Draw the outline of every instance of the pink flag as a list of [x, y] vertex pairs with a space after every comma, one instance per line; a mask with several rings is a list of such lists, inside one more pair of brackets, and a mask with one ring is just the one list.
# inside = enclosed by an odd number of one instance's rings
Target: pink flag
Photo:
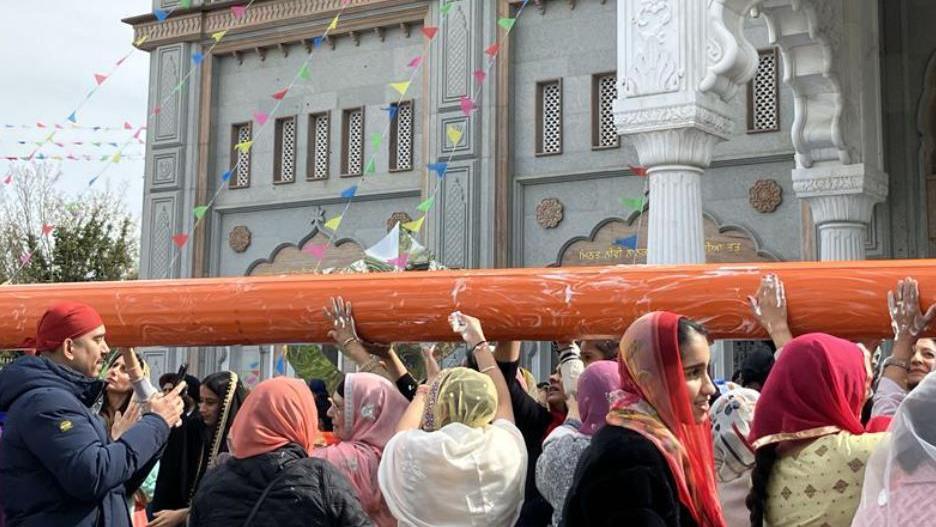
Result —
[[180, 248], [185, 245], [190, 235], [184, 233], [180, 233], [172, 236], [172, 240], [175, 245]]
[[324, 256], [327, 250], [328, 244], [315, 244], [309, 245], [303, 248], [303, 252], [308, 254], [317, 259], [321, 260]]
[[647, 170], [645, 167], [641, 166], [637, 166], [629, 165], [629, 168], [634, 175], [636, 176], [643, 177], [647, 176]]
[[473, 72], [473, 75], [475, 79], [478, 83], [483, 83], [486, 78], [487, 74], [484, 70], [479, 69]]
[[124, 126], [123, 124], [125, 130], [131, 130], [132, 129], [132, 125], [128, 122], [125, 121]]
[[24, 253], [20, 258], [21, 264], [24, 266], [28, 264], [30, 262], [32, 257], [32, 253]]
[[288, 88], [279, 91], [273, 94], [272, 97], [273, 98], [277, 100], [282, 100], [288, 92]]
[[421, 30], [424, 35], [431, 41], [438, 32], [438, 27], [428, 26], [424, 26]]
[[467, 116], [471, 114], [477, 107], [474, 102], [471, 98], [466, 96], [462, 96], [460, 100], [460, 104], [462, 112]]
[[418, 67], [421, 63], [423, 59], [423, 57], [421, 56], [417, 56], [412, 59], [407, 65], [408, 67], [413, 68]]
[[94, 76], [97, 85], [101, 85], [108, 78], [107, 75], [95, 73]]
[[496, 56], [499, 50], [499, 44], [496, 42], [492, 43], [489, 47], [485, 49], [485, 53], [493, 58], [495, 56]]
[[4, 179], [4, 183], [8, 185], [11, 184], [13, 175], [11, 174]]
[[261, 126], [264, 126], [267, 121], [269, 117], [266, 113], [259, 111], [253, 113], [254, 120]]
[[236, 5], [231, 7], [231, 11], [234, 17], [238, 19], [242, 18], [245, 14], [246, 10], [246, 6], [240, 5]]
[[42, 229], [42, 233], [43, 235], [47, 235], [51, 233], [54, 229], [55, 227], [52, 225], [47, 224], [43, 224]]
[[45, 124], [41, 122], [37, 122], [36, 125], [39, 128], [46, 128], [46, 126]]
[[409, 257], [408, 253], [401, 253], [398, 257], [387, 260], [387, 262], [393, 265], [398, 268], [405, 268], [408, 261], [408, 257]]

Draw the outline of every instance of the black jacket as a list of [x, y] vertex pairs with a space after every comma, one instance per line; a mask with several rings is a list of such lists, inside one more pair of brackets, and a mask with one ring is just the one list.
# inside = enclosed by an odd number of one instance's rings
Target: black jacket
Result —
[[610, 425], [598, 431], [579, 460], [572, 486], [566, 499], [561, 526], [566, 527], [615, 527], [623, 525], [654, 527], [695, 527], [696, 523], [687, 509], [679, 500], [675, 481], [665, 459], [653, 443], [635, 431]]
[[220, 527], [241, 526], [267, 486], [284, 470], [289, 474], [278, 481], [268, 494], [250, 525], [254, 527], [332, 527], [369, 527], [373, 524], [364, 511], [349, 482], [337, 469], [322, 459], [307, 457], [305, 452], [299, 445], [289, 444], [277, 450], [246, 459], [232, 458], [205, 475], [193, 500], [189, 520], [189, 527]]
[[0, 411], [7, 411], [0, 451], [0, 487], [9, 526], [24, 526], [120, 527], [131, 525], [126, 501], [127, 487], [133, 481], [141, 481], [153, 460], [167, 441], [170, 429], [162, 418], [154, 414], [146, 414], [117, 441], [111, 441], [101, 418], [88, 408], [103, 388], [103, 383], [45, 358], [26, 356], [0, 370]]

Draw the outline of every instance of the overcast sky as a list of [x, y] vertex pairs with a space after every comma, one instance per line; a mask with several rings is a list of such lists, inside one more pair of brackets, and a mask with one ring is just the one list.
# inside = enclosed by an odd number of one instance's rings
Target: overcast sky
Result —
[[[67, 117], [95, 85], [94, 73], [108, 73], [118, 60], [131, 50], [132, 29], [119, 20], [128, 16], [146, 13], [151, 9], [152, 0], [97, 0], [90, 2], [78, 2], [74, 0], [43, 0], [28, 2], [0, 1], [0, 80], [0, 158], [10, 155], [28, 155], [36, 145], [20, 145], [17, 141], [40, 141], [52, 130], [7, 128], [6, 124], [67, 123]], [[145, 125], [149, 53], [137, 51], [126, 60], [77, 113], [78, 124], [84, 126], [122, 126], [125, 120], [135, 127]], [[133, 136], [133, 131], [94, 132], [90, 130], [59, 131], [54, 140], [65, 144], [65, 148], [47, 144], [39, 151], [47, 155], [91, 155], [94, 161], [61, 161], [62, 188], [74, 194], [85, 190], [90, 179], [102, 172], [107, 163], [98, 161], [103, 154], [112, 155], [117, 149], [105, 143], [116, 142], [120, 145]], [[142, 207], [144, 145], [134, 143], [126, 147], [122, 161], [106, 169], [92, 188], [110, 186], [117, 189], [126, 186], [124, 200], [131, 213], [138, 221]], [[0, 177], [6, 177], [10, 161], [0, 160]], [[104, 146], [100, 148], [90, 145], [94, 141], [104, 141]], [[85, 145], [72, 145], [73, 141], [84, 141]]]

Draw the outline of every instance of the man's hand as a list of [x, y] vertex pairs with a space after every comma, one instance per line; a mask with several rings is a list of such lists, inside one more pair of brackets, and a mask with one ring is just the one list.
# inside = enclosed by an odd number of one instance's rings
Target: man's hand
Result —
[[185, 388], [187, 384], [183, 381], [178, 384], [170, 391], [162, 395], [154, 396], [149, 402], [151, 413], [161, 416], [170, 427], [178, 426], [181, 422], [181, 418], [184, 408], [184, 402], [180, 394]]

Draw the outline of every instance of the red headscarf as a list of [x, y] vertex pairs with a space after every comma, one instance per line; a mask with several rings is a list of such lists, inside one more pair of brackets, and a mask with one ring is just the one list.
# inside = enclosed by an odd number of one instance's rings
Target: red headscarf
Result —
[[270, 452], [290, 443], [300, 444], [309, 454], [313, 449], [317, 434], [318, 418], [317, 411], [312, 393], [302, 380], [284, 377], [279, 377], [260, 382], [246, 399], [235, 417], [230, 432], [231, 453], [235, 458], [242, 459]]
[[852, 342], [824, 334], [813, 333], [797, 337], [785, 345], [762, 390], [758, 401], [749, 439], [755, 448], [782, 441], [814, 438], [843, 431], [858, 435], [864, 432], [860, 417], [867, 390], [867, 374], [862, 350]]
[[708, 418], [697, 425], [688, 396], [678, 342], [678, 323], [682, 316], [667, 312], [653, 312], [641, 317], [630, 326], [622, 338], [620, 346], [620, 374], [622, 388], [607, 417], [608, 424], [635, 430], [652, 442], [666, 459], [677, 486], [680, 502], [688, 509], [698, 525], [705, 527], [724, 527], [725, 522], [722, 515], [715, 479], [711, 426]]
[[54, 304], [45, 312], [38, 325], [36, 339], [29, 339], [23, 344], [23, 348], [33, 348], [38, 352], [55, 350], [67, 339], [76, 339], [90, 332], [104, 324], [98, 313], [91, 307], [83, 303], [65, 301]]

